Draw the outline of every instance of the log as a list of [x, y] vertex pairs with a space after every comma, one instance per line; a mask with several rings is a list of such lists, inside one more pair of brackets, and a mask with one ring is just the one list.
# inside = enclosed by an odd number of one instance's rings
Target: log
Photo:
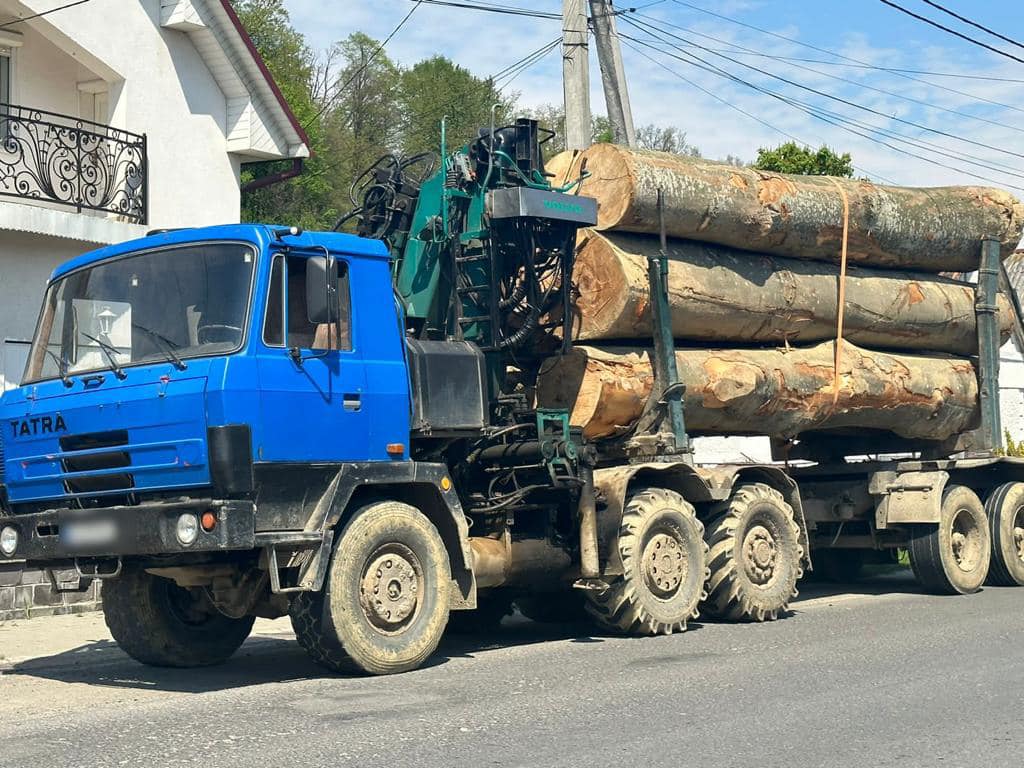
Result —
[[[842, 196], [831, 178], [771, 173], [664, 153], [629, 149], [609, 144], [596, 144], [575, 159], [560, 157], [550, 163], [564, 176], [573, 177], [584, 160], [591, 177], [583, 182], [580, 193], [594, 197], [599, 201], [598, 229], [654, 234], [658, 232], [657, 190], [664, 189], [666, 229], [669, 236], [715, 243], [741, 249], [805, 259], [839, 261], [841, 249], [843, 210]], [[866, 265], [934, 272], [977, 270], [980, 258], [980, 241], [987, 236], [998, 239], [1004, 259], [1019, 245], [1024, 227], [1024, 206], [1006, 191], [979, 187], [909, 188], [879, 186], [866, 181], [836, 179], [848, 195], [850, 206], [849, 261]]]
[[[848, 343], [842, 346], [839, 398], [833, 405], [833, 341], [806, 348], [726, 350], [688, 349], [676, 352], [680, 378], [687, 386], [683, 409], [690, 434], [765, 435], [788, 439], [805, 432], [842, 429], [879, 430], [909, 439], [940, 441], [974, 427], [978, 419], [978, 388], [974, 366], [966, 359], [945, 356], [895, 355], [860, 349]], [[569, 409], [571, 424], [582, 428], [585, 436], [596, 441], [626, 434], [640, 418], [653, 384], [650, 354], [646, 349], [577, 347], [568, 355], [547, 359], [539, 374], [536, 396], [539, 407]]]
[[[669, 297], [673, 332], [677, 339], [740, 344], [808, 343], [832, 339], [836, 335], [839, 269], [836, 265], [749, 253], [696, 241], [669, 241]], [[844, 338], [870, 348], [915, 349], [971, 355], [977, 351], [973, 285], [931, 274], [849, 268], [846, 278]], [[586, 232], [580, 240], [574, 272], [576, 288], [574, 338], [579, 340], [650, 339], [652, 335], [647, 262], [660, 251], [658, 238], [620, 233]], [[1013, 325], [1012, 306], [1000, 295], [1000, 328], [1005, 342]]]

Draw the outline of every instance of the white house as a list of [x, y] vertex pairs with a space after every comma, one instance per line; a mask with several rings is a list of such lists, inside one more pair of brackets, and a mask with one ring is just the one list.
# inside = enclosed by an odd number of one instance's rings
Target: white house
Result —
[[140, 236], [150, 229], [237, 222], [240, 215], [240, 169], [245, 162], [308, 157], [307, 140], [227, 0], [90, 0], [72, 5], [54, 0], [0, 0], [0, 361], [0, 388], [18, 384], [46, 279], [56, 265], [86, 250]]

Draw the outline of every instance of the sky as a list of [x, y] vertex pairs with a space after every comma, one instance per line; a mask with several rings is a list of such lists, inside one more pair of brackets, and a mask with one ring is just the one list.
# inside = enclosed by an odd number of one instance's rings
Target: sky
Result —
[[[814, 147], [824, 144], [852, 155], [857, 174], [879, 182], [916, 186], [962, 184], [999, 186], [1024, 198], [1024, 65], [929, 26], [874, 0], [635, 0], [614, 4], [622, 13], [617, 22], [623, 41], [623, 56], [635, 124], [679, 127], [706, 158], [734, 156], [751, 162], [761, 147], [772, 147], [794, 138]], [[560, 36], [560, 21], [421, 4], [386, 48], [391, 58], [405, 65], [441, 53], [481, 77], [491, 76]], [[412, 0], [344, 0], [325, 12], [323, 0], [285, 0], [294, 25], [317, 51], [357, 31], [384, 39], [415, 4]], [[1017, 0], [943, 0], [939, 4], [1019, 42], [1019, 47], [967, 26], [920, 0], [898, 0], [898, 4], [1024, 60], [1024, 2]], [[556, 49], [505, 87], [518, 94], [519, 105], [529, 107], [562, 102], [560, 50]], [[490, 4], [558, 13], [560, 0], [478, 0]], [[594, 113], [605, 112], [595, 49], [591, 46], [591, 97]], [[939, 74], [899, 73], [849, 65], [849, 58], [870, 66]]]

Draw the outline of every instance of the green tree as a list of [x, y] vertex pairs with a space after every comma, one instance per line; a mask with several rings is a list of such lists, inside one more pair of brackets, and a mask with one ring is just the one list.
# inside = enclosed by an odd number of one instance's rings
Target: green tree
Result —
[[[322, 171], [326, 160], [319, 151], [323, 140], [319, 115], [320, 106], [314, 98], [313, 89], [317, 63], [303, 36], [293, 28], [283, 0], [235, 0], [235, 9], [294, 114], [309, 136], [313, 157], [307, 160], [304, 173], [296, 179], [242, 195], [242, 219], [248, 221], [267, 221], [311, 227], [323, 226], [334, 214], [329, 205], [330, 187]], [[276, 173], [290, 166], [290, 161], [249, 164], [243, 170], [241, 183]]]
[[700, 150], [686, 141], [686, 132], [674, 126], [661, 127], [654, 124], [649, 124], [636, 128], [636, 141], [639, 148], [698, 158], [702, 156]]
[[428, 151], [437, 151], [440, 144], [440, 122], [446, 118], [448, 147], [452, 149], [476, 138], [479, 128], [490, 126], [492, 105], [498, 104], [496, 119], [498, 126], [508, 123], [515, 106], [513, 99], [500, 93], [490, 79], [481, 79], [441, 55], [420, 62], [402, 73], [398, 90], [398, 104], [402, 115], [401, 150], [408, 155]]
[[854, 173], [851, 156], [848, 152], [840, 155], [824, 145], [817, 150], [800, 146], [793, 142], [788, 142], [774, 149], [760, 148], [754, 167], [761, 170], [804, 175], [824, 175], [844, 177], [852, 177]]
[[324, 144], [321, 152], [330, 159], [326, 169], [332, 207], [339, 211], [347, 211], [353, 204], [350, 195], [351, 182], [379, 157], [395, 150], [400, 139], [401, 115], [397, 102], [397, 97], [401, 74], [400, 70], [380, 48], [379, 42], [361, 33], [355, 33], [332, 47], [323, 66], [333, 74], [328, 78], [330, 99], [323, 118]]

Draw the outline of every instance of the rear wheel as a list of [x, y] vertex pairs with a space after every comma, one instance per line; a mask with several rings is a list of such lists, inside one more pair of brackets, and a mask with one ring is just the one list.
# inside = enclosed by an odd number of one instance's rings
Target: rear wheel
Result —
[[967, 594], [977, 591], [986, 579], [991, 558], [991, 537], [988, 519], [981, 501], [973, 491], [965, 486], [950, 486], [943, 492], [939, 524], [916, 525], [912, 531], [909, 547], [911, 565], [920, 584], [930, 591], [946, 594]]
[[586, 592], [587, 609], [601, 625], [627, 634], [640, 635], [670, 634], [685, 629], [688, 620], [697, 616], [697, 607], [703, 595], [703, 585], [707, 576], [706, 557], [707, 547], [703, 540], [703, 529], [691, 505], [675, 492], [660, 488], [646, 488], [637, 491], [628, 500], [622, 518], [617, 544], [624, 571], [623, 576], [602, 592]]
[[710, 570], [706, 610], [711, 615], [735, 621], [755, 621], [774, 620], [787, 609], [789, 602], [797, 594], [796, 583], [802, 575], [801, 562], [803, 551], [799, 541], [800, 532], [791, 507], [777, 490], [760, 482], [737, 486], [724, 513], [710, 521], [707, 528]]
[[323, 593], [298, 595], [293, 601], [291, 613], [298, 640], [316, 662], [334, 671], [391, 674], [417, 669], [436, 649], [448, 622], [450, 575], [447, 553], [437, 530], [419, 510], [400, 502], [387, 501], [371, 504], [358, 511], [336, 542]]
[[104, 583], [103, 604], [106, 624], [118, 645], [132, 658], [147, 665], [167, 667], [199, 667], [223, 663], [239, 648], [251, 632], [255, 617], [229, 618], [218, 611], [201, 588], [182, 588], [171, 580], [152, 575], [139, 568], [126, 568], [119, 577]]
[[1024, 585], [1024, 483], [1006, 483], [993, 490], [985, 501], [985, 509], [989, 519], [992, 556], [988, 582], [1000, 586], [1013, 586]]

